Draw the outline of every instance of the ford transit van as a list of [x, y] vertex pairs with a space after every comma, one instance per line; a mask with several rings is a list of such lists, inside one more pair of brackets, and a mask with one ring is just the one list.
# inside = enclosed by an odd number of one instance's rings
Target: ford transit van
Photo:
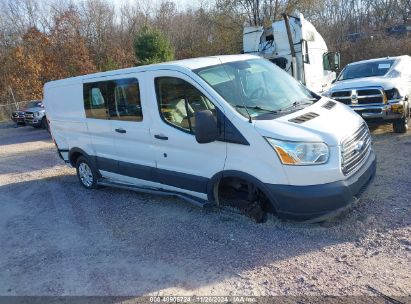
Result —
[[262, 220], [267, 212], [274, 213], [279, 217], [303, 220], [324, 218], [345, 209], [355, 201], [375, 174], [376, 162], [369, 130], [363, 119], [347, 106], [311, 92], [285, 72], [267, 60], [251, 55], [235, 55], [192, 59], [105, 72], [65, 79], [46, 83], [44, 90], [44, 101], [50, 123], [51, 132], [61, 158], [75, 168], [81, 184], [87, 188], [96, 188], [100, 185], [112, 186], [152, 193], [176, 195], [199, 205], [228, 205], [237, 207], [258, 220]]

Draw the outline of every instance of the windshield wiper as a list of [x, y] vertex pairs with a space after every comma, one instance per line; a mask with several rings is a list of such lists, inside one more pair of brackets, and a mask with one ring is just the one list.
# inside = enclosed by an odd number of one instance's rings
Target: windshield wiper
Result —
[[259, 106], [246, 107], [243, 105], [235, 105], [236, 108], [243, 108], [255, 110], [267, 112], [268, 113], [277, 114], [282, 110], [273, 110], [259, 107]]
[[301, 105], [307, 104], [311, 104], [315, 101], [317, 101], [320, 99], [314, 98], [306, 98], [308, 99], [303, 99], [295, 102], [292, 104]]
[[293, 102], [291, 105], [280, 110], [287, 110], [289, 109], [298, 107], [304, 105], [313, 104], [314, 101], [318, 101], [317, 100], [316, 98], [312, 98], [308, 99], [305, 99]]

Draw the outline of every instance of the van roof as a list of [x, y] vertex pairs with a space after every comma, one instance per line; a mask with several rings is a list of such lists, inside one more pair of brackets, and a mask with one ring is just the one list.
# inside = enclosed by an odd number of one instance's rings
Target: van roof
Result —
[[408, 58], [406, 57], [411, 58], [411, 57], [407, 55], [404, 55], [400, 56], [396, 56], [390, 57], [392, 56], [377, 58], [371, 59], [354, 62], [347, 64], [347, 66], [352, 65], [354, 65], [369, 62], [373, 62], [385, 60], [402, 60]]
[[244, 54], [242, 55], [229, 55], [213, 56], [194, 58], [161, 63], [121, 69], [84, 75], [58, 80], [47, 82], [44, 86], [51, 87], [58, 86], [63, 84], [76, 83], [99, 77], [112, 76], [123, 74], [127, 74], [146, 71], [152, 71], [166, 69], [171, 69], [183, 71], [186, 70], [192, 70], [208, 66], [216, 65], [221, 63], [258, 58], [262, 58], [258, 56]]

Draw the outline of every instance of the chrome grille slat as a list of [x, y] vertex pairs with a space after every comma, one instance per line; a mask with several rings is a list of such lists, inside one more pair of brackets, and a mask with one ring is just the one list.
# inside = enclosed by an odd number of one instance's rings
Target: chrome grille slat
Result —
[[336, 100], [341, 99], [351, 99], [351, 96], [345, 96], [347, 97], [340, 96], [342, 97], [338, 96], [334, 98], [338, 99]]
[[364, 129], [360, 128], [358, 130], [353, 133], [350, 137], [350, 138], [347, 139], [343, 141], [343, 144], [346, 146], [351, 145], [353, 141], [357, 140], [357, 137], [359, 133], [363, 132], [363, 130]]
[[[362, 152], [358, 154], [352, 155], [354, 156], [348, 159], [344, 162], [344, 168], [347, 168], [354, 163], [358, 162], [358, 161], [361, 157]], [[368, 142], [364, 147], [364, 151], [366, 151], [369, 147], [370, 143]]]
[[381, 96], [380, 94], [376, 94], [374, 95], [364, 95], [358, 96], [358, 99], [369, 98], [377, 97], [381, 97]]
[[[345, 176], [353, 172], [360, 167], [364, 162], [371, 151], [372, 141], [369, 131], [366, 125], [364, 123], [360, 128], [355, 131], [350, 137], [342, 141], [341, 150], [342, 161], [341, 164], [341, 169]], [[358, 142], [363, 142], [361, 149], [357, 153], [356, 150], [357, 146], [356, 146]]]
[[34, 118], [34, 113], [32, 112], [26, 112], [25, 114], [25, 118], [31, 119]]

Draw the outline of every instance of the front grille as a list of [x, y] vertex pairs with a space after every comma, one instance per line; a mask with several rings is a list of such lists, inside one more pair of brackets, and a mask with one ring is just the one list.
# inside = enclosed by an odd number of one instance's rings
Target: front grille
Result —
[[384, 103], [384, 94], [382, 90], [377, 88], [366, 88], [362, 89], [354, 89], [350, 90], [338, 91], [332, 93], [331, 98], [332, 98], [342, 103], [349, 105], [357, 105], [376, 104], [380, 104]]
[[344, 175], [347, 175], [357, 170], [365, 161], [371, 150], [371, 146], [372, 140], [367, 126], [364, 123], [354, 134], [344, 140], [343, 140], [341, 148], [341, 168]]
[[25, 118], [32, 119], [34, 118], [34, 113], [30, 112], [26, 112], [25, 114]]
[[337, 91], [332, 93], [331, 98], [344, 104], [348, 104], [347, 105], [351, 103], [351, 90], [347, 91]]
[[337, 98], [338, 97], [350, 97], [351, 95], [351, 90], [349, 91], [338, 91], [333, 93], [332, 96]]
[[358, 95], [358, 104], [362, 104], [379, 103], [383, 103], [384, 101], [384, 96], [382, 91], [378, 89], [360, 89], [356, 90], [356, 91]]

